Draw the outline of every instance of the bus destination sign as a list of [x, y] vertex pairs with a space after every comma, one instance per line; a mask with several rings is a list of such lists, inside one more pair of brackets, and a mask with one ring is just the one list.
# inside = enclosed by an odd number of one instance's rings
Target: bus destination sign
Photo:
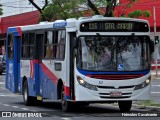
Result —
[[80, 27], [80, 31], [83, 32], [148, 32], [149, 30], [149, 28], [147, 24], [142, 22], [137, 22], [121, 21], [95, 21], [93, 22], [86, 22], [81, 24]]

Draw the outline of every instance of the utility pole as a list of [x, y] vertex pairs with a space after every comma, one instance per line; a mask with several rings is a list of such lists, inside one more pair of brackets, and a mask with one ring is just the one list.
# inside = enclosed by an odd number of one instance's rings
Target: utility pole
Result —
[[[153, 9], [153, 13], [154, 17], [153, 15], [154, 19], [154, 38], [155, 40], [156, 32], [156, 9], [154, 5]], [[156, 71], [156, 79], [158, 76], [157, 63], [157, 59], [158, 49], [155, 45], [156, 50], [155, 48], [155, 54], [156, 54], [155, 58], [155, 62], [156, 66], [155, 65]]]

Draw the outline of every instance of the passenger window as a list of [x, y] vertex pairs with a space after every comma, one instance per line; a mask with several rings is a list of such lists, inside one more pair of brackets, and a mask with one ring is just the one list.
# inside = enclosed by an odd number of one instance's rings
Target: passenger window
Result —
[[58, 59], [64, 59], [65, 57], [65, 46], [66, 42], [65, 38], [66, 38], [65, 30], [58, 30], [60, 31], [56, 31], [56, 35], [55, 42], [54, 47], [55, 45], [55, 55], [56, 53], [55, 58]]
[[49, 59], [53, 59], [54, 54], [53, 49], [53, 40], [54, 32], [52, 31], [47, 31], [46, 33], [45, 31], [45, 36], [44, 49], [44, 58]]
[[13, 35], [9, 35], [8, 38], [8, 58], [13, 58], [14, 54], [14, 36]]
[[25, 59], [33, 59], [35, 55], [34, 56], [35, 46], [35, 34], [33, 33], [24, 33], [22, 36], [22, 58]]

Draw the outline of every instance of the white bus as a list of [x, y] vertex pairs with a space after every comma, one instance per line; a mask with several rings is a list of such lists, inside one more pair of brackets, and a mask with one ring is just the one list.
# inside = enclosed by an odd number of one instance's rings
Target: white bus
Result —
[[29, 105], [42, 100], [46, 99], [61, 100], [62, 111], [68, 111], [75, 103], [82, 103], [78, 105], [88, 105], [91, 103], [111, 103], [118, 102], [119, 107], [122, 112], [126, 112], [130, 111], [132, 105], [132, 101], [143, 100], [150, 100], [150, 85], [151, 75], [150, 71], [151, 65], [151, 54], [154, 50], [154, 44], [150, 39], [149, 35], [150, 29], [149, 23], [145, 20], [126, 18], [111, 18], [99, 16], [94, 16], [92, 17], [75, 19], [59, 20], [52, 23], [48, 22], [48, 23], [25, 26], [20, 26], [8, 28], [6, 47], [7, 48], [6, 55], [6, 87], [14, 93], [22, 93], [25, 105]]

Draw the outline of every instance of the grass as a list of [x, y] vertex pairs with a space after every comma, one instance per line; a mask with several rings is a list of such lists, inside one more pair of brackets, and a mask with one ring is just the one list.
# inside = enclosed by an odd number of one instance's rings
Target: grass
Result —
[[141, 101], [138, 103], [139, 105], [148, 106], [153, 106], [160, 107], [160, 103], [156, 103], [153, 101], [150, 100], [146, 101]]

